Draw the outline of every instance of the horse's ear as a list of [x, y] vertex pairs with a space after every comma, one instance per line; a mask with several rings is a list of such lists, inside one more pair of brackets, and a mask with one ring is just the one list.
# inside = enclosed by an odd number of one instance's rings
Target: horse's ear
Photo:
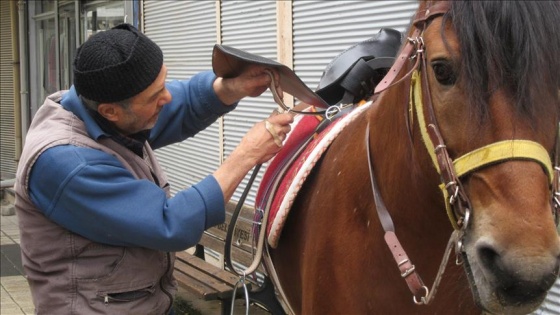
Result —
[[436, 3], [442, 1], [426, 0], [419, 0], [419, 9], [418, 11], [426, 10], [428, 8], [432, 6]]

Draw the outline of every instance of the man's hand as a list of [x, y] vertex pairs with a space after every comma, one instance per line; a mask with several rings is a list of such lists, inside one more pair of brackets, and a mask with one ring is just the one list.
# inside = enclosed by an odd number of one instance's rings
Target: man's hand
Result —
[[[282, 114], [276, 114], [271, 116], [264, 121], [259, 122], [252, 127], [242, 139], [239, 145], [231, 155], [240, 153], [243, 157], [244, 161], [251, 165], [251, 169], [254, 165], [264, 163], [273, 157], [282, 147], [282, 143], [278, 144], [275, 140], [273, 134], [275, 134], [280, 142], [284, 141], [287, 135], [292, 130], [290, 125], [293, 121], [294, 117], [292, 113], [286, 113]], [[267, 120], [269, 125], [270, 130], [266, 126]]]
[[[271, 116], [264, 121], [256, 123], [247, 133], [236, 148], [218, 169], [213, 174], [223, 191], [225, 202], [229, 201], [235, 190], [247, 173], [257, 164], [261, 164], [271, 159], [282, 148], [274, 141], [273, 132], [282, 142], [291, 130], [291, 124], [294, 118], [292, 113], [285, 113]], [[266, 121], [269, 121], [269, 129], [266, 128]]]
[[[225, 79], [219, 76], [213, 83], [213, 87], [220, 100], [225, 104], [230, 105], [237, 102], [243, 98], [248, 96], [252, 97], [256, 97], [262, 94], [269, 87], [271, 80], [269, 73], [270, 72], [275, 76], [275, 82], [280, 82], [278, 74], [275, 70], [261, 66], [255, 65], [247, 67], [238, 77]], [[282, 91], [277, 87], [280, 96], [282, 95]]]

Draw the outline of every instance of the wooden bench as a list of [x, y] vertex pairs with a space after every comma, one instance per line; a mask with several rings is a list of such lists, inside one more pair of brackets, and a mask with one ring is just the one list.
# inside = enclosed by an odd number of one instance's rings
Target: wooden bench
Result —
[[[226, 207], [226, 222], [218, 226], [205, 231], [193, 254], [186, 252], [177, 252], [174, 274], [178, 282], [179, 286], [199, 298], [207, 301], [214, 300], [221, 300], [222, 314], [231, 314], [231, 303], [234, 289], [240, 277], [224, 267], [223, 254], [227, 232], [235, 205], [230, 203]], [[252, 263], [252, 234], [253, 208], [243, 207], [234, 234], [231, 255], [234, 266], [240, 266], [235, 269], [241, 271]], [[261, 265], [257, 272], [257, 279], [251, 278], [247, 286], [249, 290], [249, 298], [251, 302], [259, 304], [273, 314], [285, 314], [275, 296], [273, 287]], [[236, 294], [236, 298], [244, 298], [243, 288], [239, 285]]]

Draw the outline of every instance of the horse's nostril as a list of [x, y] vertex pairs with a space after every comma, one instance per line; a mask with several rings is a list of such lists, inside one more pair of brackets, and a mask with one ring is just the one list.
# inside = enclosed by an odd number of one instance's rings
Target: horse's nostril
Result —
[[479, 258], [484, 267], [488, 269], [489, 271], [494, 272], [496, 271], [496, 268], [500, 268], [499, 265], [501, 265], [500, 259], [500, 255], [495, 251], [491, 245], [486, 244], [482, 245], [483, 244], [479, 245], [477, 250]]

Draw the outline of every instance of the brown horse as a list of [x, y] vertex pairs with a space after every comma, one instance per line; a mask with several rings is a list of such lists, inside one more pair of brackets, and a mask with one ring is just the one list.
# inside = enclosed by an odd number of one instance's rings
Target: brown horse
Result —
[[[555, 222], [557, 207], [554, 197], [559, 178], [551, 163], [558, 160], [557, 148], [560, 116], [560, 44], [559, 27], [560, 3], [553, 1], [453, 1], [449, 2], [421, 2], [403, 49], [402, 68], [395, 66], [396, 77], [378, 99], [336, 138], [307, 179], [293, 205], [277, 247], [269, 252], [290, 308], [297, 314], [453, 314], [492, 313], [525, 314], [537, 308], [559, 274], [560, 244]], [[426, 302], [448, 242], [455, 229], [453, 240], [458, 254], [450, 258], [436, 295], [428, 305], [415, 305]], [[387, 233], [381, 226], [388, 222], [380, 206], [384, 202], [398, 238], [410, 261], [395, 261], [402, 252], [392, 253], [384, 239]], [[426, 282], [426, 288], [413, 283], [419, 274]], [[465, 160], [482, 160], [463, 169]], [[509, 152], [493, 159], [495, 151]], [[405, 53], [411, 46], [414, 58]]]

